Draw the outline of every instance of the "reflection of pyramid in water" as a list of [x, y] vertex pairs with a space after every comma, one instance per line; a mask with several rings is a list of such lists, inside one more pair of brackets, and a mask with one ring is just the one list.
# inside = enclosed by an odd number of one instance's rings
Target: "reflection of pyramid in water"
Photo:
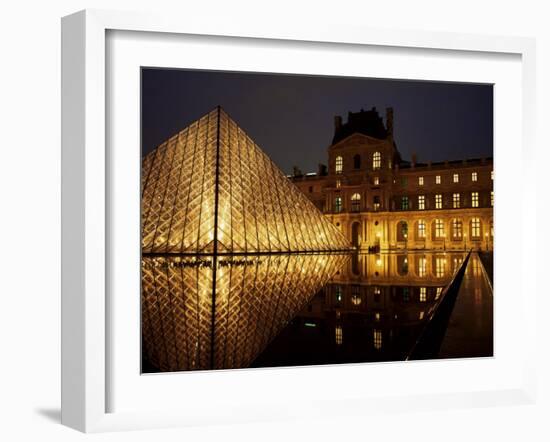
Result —
[[[210, 256], [202, 261], [189, 257], [144, 257], [142, 263], [142, 294], [143, 344], [145, 353], [153, 367], [159, 371], [172, 371], [235, 368], [248, 367], [267, 345], [328, 281], [336, 271], [346, 264], [349, 257], [343, 254], [271, 254], [267, 255], [220, 257], [216, 265], [217, 272], [205, 264], [212, 262]], [[211, 292], [215, 276], [215, 297]]]
[[267, 156], [225, 112], [218, 107], [164, 143], [144, 158], [142, 172], [142, 247], [144, 253], [254, 253], [346, 250], [350, 245], [340, 232], [288, 179]]

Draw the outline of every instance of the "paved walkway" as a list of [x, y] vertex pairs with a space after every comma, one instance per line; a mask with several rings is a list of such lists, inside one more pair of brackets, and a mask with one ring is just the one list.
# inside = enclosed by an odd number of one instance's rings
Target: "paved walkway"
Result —
[[451, 317], [440, 348], [438, 358], [472, 357], [493, 356], [493, 290], [487, 281], [482, 264], [477, 252], [473, 252], [471, 256], [461, 285]]

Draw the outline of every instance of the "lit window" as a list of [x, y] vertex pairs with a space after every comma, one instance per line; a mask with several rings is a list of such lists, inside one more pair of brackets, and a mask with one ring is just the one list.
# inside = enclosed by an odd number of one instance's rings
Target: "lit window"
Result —
[[491, 174], [491, 180], [494, 180], [494, 172], [492, 169]]
[[336, 343], [337, 345], [341, 345], [343, 342], [343, 336], [342, 327], [339, 325], [338, 324], [335, 328], [335, 337]]
[[456, 240], [462, 238], [462, 221], [459, 219], [453, 219], [452, 224], [452, 238]]
[[422, 320], [424, 317], [424, 311], [420, 311], [419, 314], [419, 320]]
[[436, 258], [436, 275], [434, 275], [438, 278], [442, 278], [445, 274], [446, 260], [446, 258], [443, 258], [440, 257]]
[[472, 172], [471, 177], [472, 182], [476, 182], [478, 177], [477, 174], [477, 172]]
[[443, 289], [443, 287], [437, 287], [436, 291], [435, 300], [438, 300], [442, 293]]
[[417, 232], [418, 238], [425, 238], [426, 236], [426, 224], [424, 220], [419, 220], [418, 223]]
[[453, 176], [453, 183], [458, 183], [459, 181], [459, 175], [458, 173], [454, 173]]
[[441, 209], [442, 207], [442, 195], [440, 194], [436, 194], [435, 197], [435, 208], [437, 209]]
[[372, 166], [373, 170], [377, 170], [381, 168], [381, 156], [380, 152], [375, 152], [373, 155], [373, 161]]
[[375, 186], [378, 186], [379, 184], [379, 177], [374, 177], [374, 178], [373, 182]]
[[471, 229], [470, 236], [473, 238], [480, 238], [481, 236], [481, 223], [479, 218], [473, 218], [471, 221]]
[[354, 212], [358, 212], [360, 211], [360, 207], [361, 197], [359, 193], [354, 193], [351, 198], [351, 211]]
[[376, 330], [375, 328], [373, 335], [373, 340], [374, 348], [378, 350], [381, 349], [382, 345], [382, 331], [380, 330]]
[[375, 211], [379, 210], [381, 206], [380, 200], [380, 196], [376, 195], [373, 198], [373, 207]]
[[335, 173], [337, 174], [341, 174], [343, 170], [343, 159], [341, 156], [337, 156], [335, 162]]
[[335, 296], [336, 300], [338, 303], [342, 301], [342, 288], [340, 285], [336, 285], [335, 288]]
[[454, 193], [453, 196], [453, 208], [460, 208], [460, 194], [458, 193]]
[[420, 257], [418, 263], [418, 273], [419, 277], [422, 277], [426, 276], [426, 269], [427, 259], [424, 257]]
[[392, 167], [392, 162], [390, 159], [388, 162], [388, 167], [391, 171]]
[[435, 225], [435, 237], [438, 238], [443, 238], [444, 236], [444, 225], [443, 220], [439, 219], [436, 219], [434, 223]]
[[438, 174], [435, 178], [435, 183], [437, 184], [441, 184], [441, 176], [439, 175]]
[[423, 186], [424, 184], [424, 177], [420, 176], [422, 177], [418, 177], [418, 184], [419, 186]]
[[471, 197], [471, 206], [474, 207], [479, 207], [479, 196], [478, 192], [472, 192]]
[[398, 226], [398, 238], [400, 233], [400, 238], [397, 239], [400, 240], [406, 240], [408, 236], [408, 225], [405, 221], [401, 221]]
[[491, 206], [494, 206], [494, 191], [491, 191], [490, 198], [491, 202]]
[[457, 271], [460, 266], [462, 263], [462, 259], [458, 257], [455, 257], [453, 260], [453, 272]]
[[426, 302], [427, 296], [427, 288], [425, 287], [420, 287], [420, 294], [419, 298], [420, 302]]
[[336, 213], [340, 213], [342, 210], [342, 198], [340, 197], [336, 197], [334, 201], [334, 209]]
[[401, 210], [408, 210], [409, 206], [409, 198], [407, 196], [403, 196], [401, 199]]
[[419, 195], [418, 198], [418, 210], [424, 210], [425, 208], [425, 196], [423, 195]]
[[[375, 287], [373, 291], [374, 293], [374, 302], [376, 303], [380, 303], [381, 297], [381, 291], [379, 287]], [[380, 266], [382, 265], [382, 261], [379, 257], [377, 260], [377, 265]]]
[[338, 188], [338, 190], [341, 186], [341, 180], [336, 180], [336, 188]]

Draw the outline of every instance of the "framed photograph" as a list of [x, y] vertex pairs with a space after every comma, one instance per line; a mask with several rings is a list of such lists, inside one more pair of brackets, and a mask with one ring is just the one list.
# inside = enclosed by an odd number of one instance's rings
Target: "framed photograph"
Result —
[[532, 402], [536, 389], [533, 360], [535, 292], [526, 257], [533, 253], [527, 221], [534, 219], [535, 197], [526, 172], [533, 162], [534, 44], [530, 39], [481, 36], [307, 26], [300, 29], [202, 21], [183, 24], [168, 17], [101, 11], [85, 11], [63, 18], [62, 305], [62, 422], [85, 432], [321, 416], [447, 407], [451, 408]]

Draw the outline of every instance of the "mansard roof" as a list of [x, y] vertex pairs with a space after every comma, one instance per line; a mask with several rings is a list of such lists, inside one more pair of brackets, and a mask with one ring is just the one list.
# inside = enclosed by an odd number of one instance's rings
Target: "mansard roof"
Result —
[[348, 119], [346, 123], [342, 123], [341, 117], [337, 116], [335, 119], [335, 130], [332, 142], [334, 144], [356, 133], [363, 134], [378, 139], [383, 140], [388, 137], [388, 131], [384, 125], [383, 121], [375, 107], [370, 110], [366, 111], [362, 109], [358, 112], [355, 113], [351, 112], [348, 113]]

